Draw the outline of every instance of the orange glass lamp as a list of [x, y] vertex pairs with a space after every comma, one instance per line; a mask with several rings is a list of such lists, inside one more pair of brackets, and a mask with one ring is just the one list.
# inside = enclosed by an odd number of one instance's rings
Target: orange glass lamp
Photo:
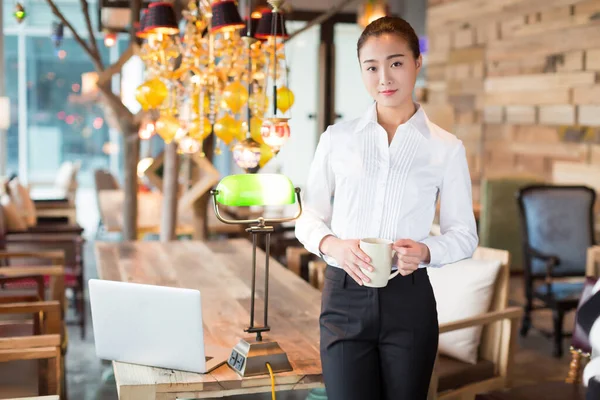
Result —
[[[268, 322], [268, 304], [270, 241], [270, 236], [273, 231], [273, 227], [267, 224], [282, 223], [292, 221], [298, 218], [302, 212], [300, 189], [294, 187], [292, 183], [286, 176], [278, 174], [239, 174], [225, 177], [211, 193], [214, 201], [214, 210], [218, 219], [227, 224], [238, 224], [251, 225], [245, 230], [252, 234], [253, 255], [250, 317], [250, 325], [244, 331], [251, 334], [256, 334], [256, 337], [241, 339], [233, 349], [227, 364], [242, 377], [269, 374], [268, 363], [274, 372], [285, 372], [293, 369], [286, 354], [276, 342], [263, 337], [263, 332], [271, 331]], [[294, 217], [268, 219], [261, 217], [249, 220], [230, 220], [225, 218], [220, 214], [219, 205], [232, 207], [276, 205], [287, 205], [298, 202], [298, 210]], [[264, 315], [263, 326], [255, 326], [254, 321], [256, 270], [256, 257], [257, 235], [265, 235], [266, 252], [264, 292]]]

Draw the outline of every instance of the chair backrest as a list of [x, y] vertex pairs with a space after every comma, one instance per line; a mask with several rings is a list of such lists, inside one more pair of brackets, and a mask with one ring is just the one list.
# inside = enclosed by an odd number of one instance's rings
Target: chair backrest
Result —
[[[557, 256], [561, 264], [553, 270], [553, 276], [585, 276], [587, 249], [594, 244], [594, 219], [593, 208], [596, 195], [594, 190], [585, 186], [568, 186], [533, 185], [520, 189], [518, 197], [523, 245], [543, 254]], [[542, 277], [546, 275], [546, 262], [524, 253], [525, 273], [533, 277]]]
[[[507, 250], [502, 250], [482, 247], [478, 247], [475, 251], [472, 258], [478, 260], [501, 260], [501, 266], [495, 284], [489, 312], [500, 311], [506, 309], [508, 305], [510, 269], [510, 254]], [[502, 334], [502, 324], [500, 320], [499, 322], [485, 325], [482, 331], [479, 353], [480, 357], [486, 360], [494, 361], [499, 359], [500, 355], [500, 338]]]
[[96, 191], [107, 190], [119, 190], [120, 186], [116, 179], [109, 171], [103, 170], [95, 170], [94, 175], [95, 185]]
[[480, 246], [508, 250], [511, 255], [511, 270], [523, 270], [522, 246], [518, 207], [514, 197], [520, 188], [536, 183], [540, 183], [538, 178], [531, 176], [507, 176], [488, 178], [483, 180], [481, 188], [481, 211], [479, 223], [479, 230]]

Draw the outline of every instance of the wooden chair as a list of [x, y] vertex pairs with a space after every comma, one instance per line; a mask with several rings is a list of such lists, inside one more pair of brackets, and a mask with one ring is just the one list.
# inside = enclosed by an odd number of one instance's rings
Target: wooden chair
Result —
[[484, 260], [501, 260], [502, 264], [495, 283], [491, 306], [487, 313], [470, 318], [440, 325], [440, 334], [469, 327], [483, 326], [479, 350], [479, 359], [476, 365], [461, 362], [442, 355], [438, 355], [431, 382], [429, 399], [449, 399], [472, 400], [478, 392], [503, 388], [509, 386], [512, 363], [517, 337], [518, 323], [522, 315], [522, 310], [517, 307], [508, 307], [510, 259], [508, 251], [479, 247], [473, 255], [473, 259]]
[[[14, 396], [57, 394], [66, 399], [66, 372], [64, 362], [67, 345], [66, 328], [64, 322], [65, 303], [64, 282], [64, 268], [60, 265], [49, 266], [0, 267], [0, 372], [0, 376], [7, 378], [9, 387], [0, 387], [0, 394]], [[24, 281], [35, 282], [35, 287], [27, 289], [6, 289], [8, 285]], [[31, 258], [32, 253], [22, 253], [0, 252], [0, 260], [17, 257]], [[34, 254], [37, 257], [64, 260], [64, 256], [54, 252]], [[38, 378], [37, 384], [31, 381], [37, 367]], [[45, 288], [49, 286], [49, 292], [47, 297]], [[5, 315], [12, 315], [12, 319], [6, 319]], [[23, 383], [29, 387], [22, 387]]]
[[99, 193], [103, 190], [117, 190], [121, 188], [116, 178], [109, 171], [103, 170], [95, 170], [94, 174], [95, 192], [99, 217], [99, 221], [96, 233], [96, 240], [102, 232], [104, 227], [102, 216], [102, 211], [100, 208], [100, 204]]
[[[3, 221], [3, 215], [0, 211], [0, 250], [18, 251], [33, 254], [29, 259], [13, 257], [12, 259], [5, 259], [3, 263], [12, 265], [27, 264], [52, 264], [58, 262], [65, 267], [65, 286], [73, 291], [73, 305], [76, 311], [77, 320], [75, 322], [80, 326], [82, 339], [85, 337], [86, 321], [85, 316], [83, 262], [83, 245], [85, 241], [82, 234], [83, 230], [79, 225], [57, 224], [39, 224], [23, 232], [8, 232]], [[42, 251], [52, 251], [56, 250], [65, 257], [60, 260], [52, 260], [45, 257], [39, 258], [35, 256]]]
[[[535, 309], [550, 308], [553, 312], [554, 329], [552, 333], [539, 330], [543, 334], [554, 339], [553, 356], [561, 357], [563, 353], [562, 345], [563, 337], [571, 335], [563, 333], [563, 319], [565, 313], [576, 308], [583, 288], [583, 279], [585, 275], [587, 249], [594, 245], [594, 204], [596, 195], [593, 189], [585, 186], [568, 186], [532, 185], [519, 190], [518, 198], [523, 242], [525, 295], [526, 301], [521, 331], [521, 335], [525, 336], [531, 327], [531, 312]], [[571, 278], [581, 278], [574, 283]], [[541, 305], [534, 306], [534, 299]]]

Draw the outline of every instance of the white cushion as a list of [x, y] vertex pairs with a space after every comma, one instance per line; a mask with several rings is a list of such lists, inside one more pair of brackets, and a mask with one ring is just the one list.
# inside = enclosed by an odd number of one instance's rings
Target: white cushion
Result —
[[[438, 318], [440, 324], [457, 321], [485, 313], [489, 310], [491, 304], [495, 282], [501, 266], [501, 260], [482, 260], [466, 259], [461, 261], [438, 268], [428, 268], [428, 272], [436, 299], [437, 304]], [[475, 364], [478, 358], [478, 349], [481, 337], [482, 326], [479, 326], [441, 334], [439, 338], [439, 353], [465, 362]]]
[[6, 224], [6, 230], [10, 232], [27, 231], [27, 225], [23, 217], [14, 202], [9, 195], [5, 194], [0, 196], [0, 203]]
[[37, 218], [35, 205], [31, 198], [27, 189], [19, 182], [18, 177], [9, 182], [10, 194], [14, 201], [17, 207], [21, 210], [26, 222], [28, 226], [34, 226], [37, 222]]

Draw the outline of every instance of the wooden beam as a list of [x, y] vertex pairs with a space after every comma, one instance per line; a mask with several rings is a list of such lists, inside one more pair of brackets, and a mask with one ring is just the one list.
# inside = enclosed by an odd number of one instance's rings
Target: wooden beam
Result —
[[539, 107], [539, 124], [556, 125], [575, 125], [575, 106], [569, 105], [547, 105]]
[[589, 49], [586, 51], [585, 64], [585, 69], [589, 71], [600, 71], [600, 48], [597, 48], [593, 49]]
[[506, 122], [514, 124], [536, 124], [536, 109], [534, 106], [520, 105], [515, 105], [511, 106], [506, 106]]
[[451, 65], [454, 64], [473, 63], [478, 62], [485, 60], [485, 48], [480, 46], [478, 47], [470, 47], [468, 48], [451, 50], [449, 53], [447, 62]]
[[492, 92], [513, 92], [569, 88], [577, 86], [591, 85], [595, 83], [596, 75], [594, 72], [568, 72], [570, 73], [538, 74], [523, 75], [500, 77], [491, 77], [486, 79], [485, 84], [485, 91], [489, 93]]
[[484, 99], [485, 105], [551, 105], [570, 104], [570, 89], [554, 89], [552, 90], [518, 91], [519, 92], [495, 92], [485, 93]]
[[582, 126], [600, 126], [600, 105], [579, 105], [578, 108], [578, 124]]
[[594, 86], [579, 87], [573, 88], [573, 104], [600, 104], [600, 85], [592, 85]]
[[545, 32], [535, 35], [511, 38], [511, 39], [494, 42], [489, 44], [487, 50], [487, 61], [518, 60], [541, 55], [547, 55], [558, 54], [572, 50], [585, 50], [598, 45], [598, 37], [600, 37], [600, 22], [594, 20], [594, 22], [584, 26], [566, 30], [560, 30], [549, 32]]

